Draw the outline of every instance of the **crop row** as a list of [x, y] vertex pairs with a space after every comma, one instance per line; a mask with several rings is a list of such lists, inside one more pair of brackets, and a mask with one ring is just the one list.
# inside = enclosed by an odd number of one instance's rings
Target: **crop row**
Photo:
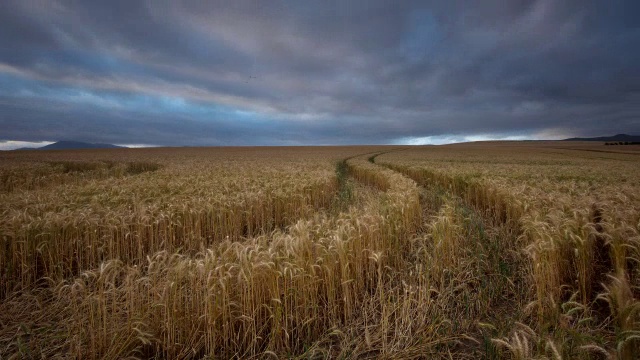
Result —
[[[494, 161], [510, 161], [508, 165], [496, 164], [494, 173], [490, 163], [448, 163], [422, 157], [415, 152], [400, 159], [397, 153], [382, 158], [379, 162], [405, 174], [421, 184], [436, 184], [457, 194], [474, 207], [490, 216], [496, 224], [506, 224], [518, 237], [518, 248], [529, 256], [529, 274], [525, 280], [532, 284], [531, 302], [527, 308], [536, 314], [534, 323], [538, 330], [553, 329], [576, 316], [575, 311], [581, 311], [580, 319], [611, 327], [600, 335], [609, 338], [597, 346], [612, 347], [623, 358], [627, 358], [640, 346], [634, 339], [640, 326], [639, 298], [640, 292], [640, 213], [638, 209], [638, 189], [624, 184], [624, 178], [615, 180], [623, 182], [611, 184], [612, 177], [604, 172], [617, 165], [602, 165], [602, 170], [592, 171], [595, 176], [585, 180], [582, 173], [573, 173], [570, 168], [560, 172], [568, 179], [564, 181], [549, 181], [545, 176], [553, 178], [559, 174], [548, 157], [539, 157], [541, 165], [533, 163], [538, 154], [530, 150], [525, 161], [519, 164], [513, 154], [497, 156]], [[569, 347], [588, 339], [594, 328], [575, 325], [572, 333], [565, 334], [561, 341]], [[525, 174], [533, 174], [537, 181], [528, 181]], [[581, 340], [576, 340], [576, 334], [582, 334]], [[605, 184], [597, 191], [595, 185]], [[549, 166], [549, 172], [539, 172]], [[458, 162], [465, 158], [459, 154]], [[566, 315], [570, 308], [574, 314]]]
[[99, 266], [104, 261], [115, 259], [131, 265], [139, 264], [145, 261], [148, 255], [163, 250], [173, 253], [193, 254], [223, 240], [238, 241], [281, 228], [331, 205], [337, 188], [337, 182], [330, 162], [313, 162], [305, 166], [281, 164], [271, 167], [251, 161], [236, 163], [221, 161], [211, 164], [202, 161], [197, 167], [192, 164], [170, 163], [160, 170], [127, 177], [112, 177], [28, 191], [24, 190], [0, 194], [0, 297], [5, 297], [13, 291], [28, 288], [45, 278], [59, 280]]

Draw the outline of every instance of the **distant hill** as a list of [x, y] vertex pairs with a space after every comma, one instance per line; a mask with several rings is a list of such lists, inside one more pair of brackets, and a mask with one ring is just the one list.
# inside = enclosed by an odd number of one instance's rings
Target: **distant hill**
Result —
[[59, 141], [52, 144], [37, 148], [20, 148], [15, 150], [60, 150], [83, 149], [104, 149], [127, 148], [125, 147], [111, 144], [95, 143], [89, 143], [74, 141]]
[[640, 142], [640, 136], [636, 135], [618, 134], [613, 136], [596, 137], [588, 138], [572, 138], [564, 139], [564, 141], [597, 141], [606, 142], [604, 141], [611, 142]]
[[50, 150], [73, 149], [101, 149], [120, 148], [124, 148], [124, 147], [111, 144], [95, 143], [89, 143], [73, 141], [60, 141], [55, 143], [51, 144], [38, 148], [38, 149], [43, 150]]

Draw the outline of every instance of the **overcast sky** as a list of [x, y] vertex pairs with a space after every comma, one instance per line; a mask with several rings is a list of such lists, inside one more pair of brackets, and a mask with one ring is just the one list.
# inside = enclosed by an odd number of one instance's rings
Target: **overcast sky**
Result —
[[18, 147], [31, 142], [66, 140], [109, 143], [180, 146], [198, 145], [415, 144], [487, 139], [545, 139], [625, 133], [640, 134], [640, 1], [574, 1], [552, 0], [526, 1], [326, 1], [130, 1], [53, 1], [1, 0], [0, 5], [0, 148]]

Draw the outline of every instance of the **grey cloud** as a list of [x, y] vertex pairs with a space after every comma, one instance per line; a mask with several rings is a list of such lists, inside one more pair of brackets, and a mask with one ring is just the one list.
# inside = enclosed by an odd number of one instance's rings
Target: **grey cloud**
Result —
[[8, 1], [0, 5], [0, 32], [7, 35], [0, 40], [0, 81], [8, 66], [25, 79], [21, 93], [35, 92], [33, 82], [52, 90], [84, 89], [93, 96], [120, 99], [139, 95], [183, 99], [187, 107], [226, 107], [254, 113], [254, 121], [228, 113], [203, 115], [197, 112], [168, 110], [163, 113], [135, 106], [104, 108], [96, 115], [89, 105], [67, 100], [13, 94], [0, 97], [0, 123], [6, 140], [56, 141], [60, 136], [55, 121], [63, 121], [85, 131], [69, 134], [84, 140], [183, 145], [304, 143], [390, 143], [400, 138], [451, 135], [496, 134], [531, 134], [561, 129], [576, 135], [598, 135], [616, 132], [640, 132], [638, 101], [640, 90], [640, 6], [631, 1], [490, 1], [486, 2], [362, 1], [275, 2], [127, 1], [98, 2], [80, 1]]

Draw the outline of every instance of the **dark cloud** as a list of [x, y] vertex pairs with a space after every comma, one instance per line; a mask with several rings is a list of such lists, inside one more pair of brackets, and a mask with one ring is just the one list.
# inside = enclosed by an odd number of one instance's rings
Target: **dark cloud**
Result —
[[231, 2], [173, 1], [28, 1], [5, 0], [0, 7], [0, 140], [29, 141], [53, 141], [61, 139], [137, 144], [192, 145], [395, 143], [438, 136], [454, 139], [515, 136], [528, 138], [597, 135], [624, 132], [640, 134], [640, 4], [630, 1], [453, 1], [449, 2], [401, 1], [235, 1]]

